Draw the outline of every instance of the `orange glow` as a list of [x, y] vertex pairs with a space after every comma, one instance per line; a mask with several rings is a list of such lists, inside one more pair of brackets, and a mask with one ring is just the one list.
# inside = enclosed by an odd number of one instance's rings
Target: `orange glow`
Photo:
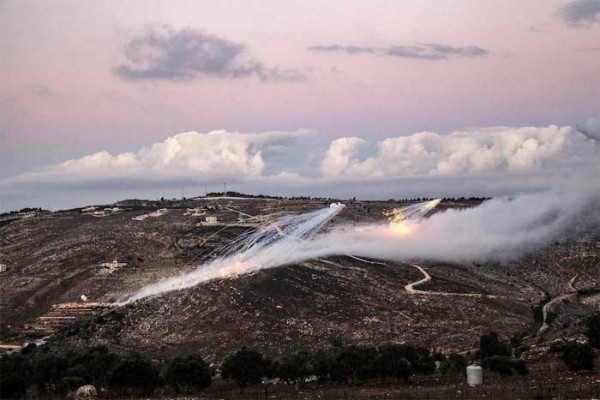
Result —
[[393, 235], [400, 236], [406, 236], [410, 235], [413, 231], [411, 224], [410, 224], [406, 221], [401, 221], [399, 222], [391, 222], [389, 226], [390, 226], [390, 231]]
[[220, 277], [222, 278], [226, 278], [239, 275], [245, 272], [249, 268], [244, 263], [238, 262], [233, 263], [233, 264], [220, 268], [219, 273]]

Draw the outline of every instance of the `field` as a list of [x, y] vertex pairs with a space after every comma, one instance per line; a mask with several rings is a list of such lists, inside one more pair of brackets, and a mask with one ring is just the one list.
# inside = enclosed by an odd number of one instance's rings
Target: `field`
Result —
[[[311, 200], [215, 198], [157, 202], [132, 200], [111, 205], [119, 209], [101, 214], [79, 209], [39, 214], [3, 221], [0, 230], [0, 263], [7, 264], [7, 271], [0, 273], [0, 341], [6, 348], [44, 337], [53, 346], [68, 349], [102, 345], [116, 351], [135, 350], [155, 358], [199, 353], [217, 368], [227, 355], [246, 345], [277, 359], [290, 352], [326, 348], [337, 342], [361, 345], [380, 345], [386, 343], [407, 343], [426, 347], [435, 352], [468, 352], [474, 348], [481, 334], [495, 330], [503, 340], [521, 334], [528, 349], [525, 355], [532, 364], [529, 377], [502, 381], [493, 376], [486, 386], [488, 397], [508, 393], [499, 388], [514, 388], [513, 399], [556, 386], [567, 397], [581, 389], [593, 394], [599, 383], [592, 374], [570, 374], [555, 356], [544, 353], [549, 342], [562, 336], [580, 338], [584, 319], [600, 306], [600, 237], [591, 235], [565, 242], [549, 244], [546, 248], [508, 265], [485, 264], [469, 265], [394, 262], [345, 256], [309, 260], [298, 264], [265, 270], [245, 276], [208, 282], [198, 286], [121, 306], [117, 303], [148, 283], [190, 270], [214, 256], [214, 250], [228, 244], [243, 232], [280, 214], [327, 207], [329, 200]], [[443, 398], [453, 392], [457, 398], [476, 398], [483, 393], [467, 389], [462, 381], [415, 377], [408, 386], [377, 383], [342, 388], [309, 384], [285, 396], [291, 398]], [[333, 224], [353, 224], [384, 220], [383, 211], [402, 205], [398, 202], [350, 201]], [[478, 201], [443, 201], [439, 209], [476, 206]], [[240, 398], [264, 398], [264, 386], [239, 394]], [[234, 390], [213, 385], [206, 395], [218, 399], [220, 390]], [[169, 210], [138, 220], [132, 219], [161, 209]], [[267, 386], [267, 391], [287, 390], [291, 387]], [[206, 223], [209, 216], [217, 217], [217, 223]]]

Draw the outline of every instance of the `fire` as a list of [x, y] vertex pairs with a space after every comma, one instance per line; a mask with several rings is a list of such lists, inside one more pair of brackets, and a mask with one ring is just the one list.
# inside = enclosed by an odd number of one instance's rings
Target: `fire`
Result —
[[237, 276], [246, 272], [250, 267], [246, 264], [238, 261], [226, 266], [219, 269], [219, 274], [221, 278], [225, 278]]
[[411, 234], [413, 230], [411, 225], [406, 221], [402, 221], [400, 222], [391, 222], [390, 225], [390, 230], [394, 235], [401, 236], [407, 236]]

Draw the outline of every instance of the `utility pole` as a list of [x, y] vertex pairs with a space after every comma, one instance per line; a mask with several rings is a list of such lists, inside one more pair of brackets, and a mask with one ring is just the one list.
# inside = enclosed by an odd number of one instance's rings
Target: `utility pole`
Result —
[[223, 184], [223, 196], [226, 197], [227, 195], [227, 185], [225, 181]]

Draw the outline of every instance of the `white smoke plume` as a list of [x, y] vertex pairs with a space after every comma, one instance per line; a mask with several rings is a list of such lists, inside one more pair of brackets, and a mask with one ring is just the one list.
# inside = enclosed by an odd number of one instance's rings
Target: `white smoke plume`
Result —
[[282, 256], [286, 254], [297, 254], [302, 252], [302, 247], [328, 222], [333, 218], [345, 207], [341, 204], [333, 203], [330, 207], [297, 215], [288, 215], [259, 228], [256, 232], [241, 236], [234, 244], [228, 247], [213, 261], [200, 266], [194, 271], [178, 276], [173, 277], [145, 287], [125, 301], [128, 302], [170, 291], [188, 288], [213, 279], [233, 277], [258, 271], [258, 270], [282, 265], [280, 261]]
[[[169, 291], [192, 287], [209, 280], [238, 276], [263, 269], [298, 263], [310, 259], [339, 255], [349, 255], [400, 261], [438, 261], [458, 263], [484, 262], [488, 261], [503, 262], [517, 259], [527, 253], [544, 247], [554, 241], [571, 238], [582, 232], [600, 233], [600, 179], [600, 161], [597, 157], [584, 170], [569, 176], [557, 177], [557, 183], [552, 190], [510, 198], [500, 198], [487, 201], [478, 207], [437, 212], [428, 218], [423, 217], [438, 204], [439, 200], [406, 207], [387, 214], [389, 222], [359, 226], [337, 226], [324, 233], [318, 234], [322, 227], [339, 213], [344, 206], [336, 204], [328, 208], [298, 215], [287, 216], [247, 236], [242, 237], [230, 248], [215, 260], [199, 267], [193, 272], [168, 279], [146, 287], [125, 301], [130, 302]], [[595, 145], [595, 135], [588, 135], [591, 147]]]

